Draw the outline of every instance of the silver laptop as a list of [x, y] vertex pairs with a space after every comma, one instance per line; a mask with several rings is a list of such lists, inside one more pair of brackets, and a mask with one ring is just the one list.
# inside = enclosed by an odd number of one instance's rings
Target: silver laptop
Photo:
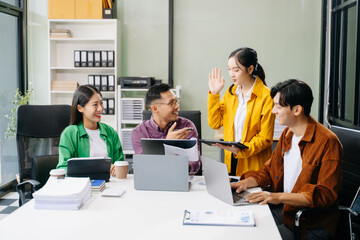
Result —
[[207, 190], [209, 194], [227, 203], [236, 206], [245, 205], [249, 205], [250, 203], [245, 201], [245, 195], [241, 193], [239, 194], [232, 190], [230, 184], [227, 168], [225, 164], [221, 163], [209, 158], [202, 156], [201, 159], [202, 160], [203, 172], [205, 179]]
[[134, 179], [134, 188], [137, 190], [167, 191], [177, 191], [184, 192], [189, 191], [190, 184], [188, 180], [188, 156], [162, 155], [133, 155]]

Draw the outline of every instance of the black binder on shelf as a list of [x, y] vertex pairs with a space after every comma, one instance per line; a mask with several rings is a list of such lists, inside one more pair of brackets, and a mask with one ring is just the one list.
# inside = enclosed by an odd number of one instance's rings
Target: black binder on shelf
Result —
[[108, 76], [106, 75], [101, 75], [101, 91], [108, 91]]
[[81, 60], [80, 56], [80, 52], [79, 50], [75, 50], [74, 53], [74, 67], [80, 67], [81, 63], [80, 58]]
[[101, 100], [103, 100], [103, 104], [104, 108], [102, 114], [103, 115], [107, 115], [108, 113], [108, 99], [104, 98]]
[[99, 51], [94, 51], [94, 63], [95, 65], [93, 66], [97, 67], [101, 67], [101, 52]]
[[101, 88], [101, 80], [100, 75], [95, 75], [94, 80], [95, 78], [95, 86], [94, 84], [95, 88], [97, 88], [100, 92]]
[[107, 67], [108, 65], [107, 59], [108, 59], [107, 55], [107, 51], [101, 51], [101, 67]]
[[87, 56], [88, 63], [88, 67], [94, 67], [94, 51], [88, 51]]
[[94, 86], [95, 86], [95, 82], [94, 75], [88, 75], [88, 84]]
[[114, 115], [115, 113], [115, 102], [114, 98], [109, 98], [108, 101], [108, 114], [110, 115]]
[[108, 75], [108, 91], [115, 91], [115, 76], [113, 75]]
[[87, 51], [81, 51], [81, 67], [87, 67]]
[[114, 51], [108, 51], [107, 56], [108, 54], [107, 58], [108, 62], [108, 67], [114, 67], [115, 62], [114, 59], [115, 59], [114, 54], [115, 56]]

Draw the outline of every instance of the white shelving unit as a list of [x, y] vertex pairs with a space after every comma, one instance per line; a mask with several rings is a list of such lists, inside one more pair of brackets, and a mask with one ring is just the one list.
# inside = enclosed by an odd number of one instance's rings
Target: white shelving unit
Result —
[[[118, 122], [118, 132], [120, 139], [123, 144], [123, 153], [126, 155], [131, 155], [135, 152], [129, 148], [132, 148], [131, 141], [131, 132], [134, 127], [139, 124], [143, 121], [142, 116], [139, 120], [135, 114], [137, 119], [123, 119], [123, 113], [129, 113], [129, 108], [125, 109], [123, 105], [123, 100], [127, 100], [134, 101], [136, 106], [134, 106], [135, 111], [143, 113], [142, 112], [145, 108], [145, 103], [144, 101], [145, 95], [148, 89], [134, 88], [122, 88], [119, 84], [118, 89], [117, 113], [119, 113]], [[141, 92], [142, 98], [135, 98], [126, 96], [126, 93], [130, 93], [133, 92]], [[181, 86], [175, 86], [177, 87], [171, 90], [174, 92], [177, 97], [180, 105], [180, 98]], [[138, 109], [138, 106], [141, 105], [138, 101], [142, 100], [143, 104], [141, 109]]]
[[[88, 84], [88, 75], [115, 75], [115, 91], [111, 92], [102, 92], [103, 98], [114, 98], [115, 105], [117, 102], [118, 91], [117, 82], [119, 61], [118, 52], [118, 43], [117, 36], [118, 26], [117, 19], [63, 19], [55, 20], [48, 20], [48, 34], [51, 29], [69, 29], [72, 34], [72, 38], [50, 38], [50, 33], [48, 38], [49, 53], [48, 72], [48, 84], [50, 104], [67, 104], [71, 105], [72, 98], [74, 91], [51, 91], [51, 81], [73, 81], [77, 82], [81, 85]], [[115, 67], [74, 67], [74, 50], [81, 50], [94, 51], [103, 50], [115, 52]], [[116, 110], [114, 115], [103, 115], [102, 122], [108, 124], [118, 131], [117, 120], [119, 115]], [[114, 108], [118, 109], [116, 104]]]

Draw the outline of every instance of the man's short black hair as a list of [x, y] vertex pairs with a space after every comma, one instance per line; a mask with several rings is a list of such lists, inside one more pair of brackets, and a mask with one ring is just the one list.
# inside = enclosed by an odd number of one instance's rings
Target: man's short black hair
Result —
[[161, 99], [161, 95], [160, 94], [168, 91], [172, 88], [171, 87], [169, 84], [161, 83], [160, 84], [156, 84], [150, 87], [146, 94], [145, 101], [146, 105], [149, 107], [150, 107], [153, 101], [157, 99]]
[[289, 106], [291, 110], [294, 106], [299, 105], [303, 107], [305, 116], [309, 116], [311, 110], [311, 106], [313, 101], [313, 97], [311, 88], [304, 82], [296, 79], [291, 79], [284, 81], [277, 84], [271, 88], [271, 97], [274, 98], [277, 93], [280, 92], [279, 104], [284, 107]]

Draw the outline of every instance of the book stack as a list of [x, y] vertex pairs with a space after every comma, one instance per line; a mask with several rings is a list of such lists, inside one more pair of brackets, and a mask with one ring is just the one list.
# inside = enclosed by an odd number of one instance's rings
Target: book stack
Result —
[[72, 36], [71, 31], [68, 29], [50, 29], [50, 38], [71, 38]]
[[98, 193], [102, 192], [105, 188], [105, 181], [103, 180], [91, 180], [91, 192], [94, 193]]
[[57, 81], [51, 81], [51, 91], [75, 91], [79, 85], [79, 83], [74, 81], [61, 81], [55, 80]]
[[35, 203], [34, 207], [37, 209], [67, 210], [78, 210], [91, 196], [91, 184], [89, 178], [75, 178], [67, 177], [63, 179], [59, 179], [55, 177], [50, 177], [44, 186], [39, 190], [33, 194], [34, 199]]

